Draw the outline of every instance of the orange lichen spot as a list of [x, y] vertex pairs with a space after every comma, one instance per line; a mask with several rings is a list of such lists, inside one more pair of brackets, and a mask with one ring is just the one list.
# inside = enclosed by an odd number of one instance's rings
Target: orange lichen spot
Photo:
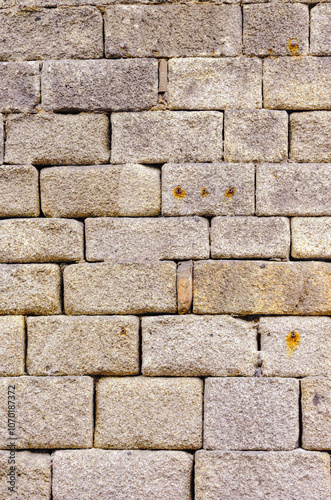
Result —
[[126, 334], [127, 333], [125, 328], [122, 328], [121, 331], [121, 336], [125, 336]]
[[299, 53], [299, 49], [297, 40], [295, 39], [290, 39], [287, 45], [288, 48], [291, 54], [295, 54], [294, 55]]
[[300, 335], [299, 333], [295, 331], [291, 331], [286, 338], [287, 352], [288, 357], [292, 356], [298, 347], [300, 343]]
[[234, 195], [236, 190], [235, 189], [234, 187], [232, 187], [228, 188], [225, 192], [225, 196], [229, 198], [230, 198]]
[[173, 190], [173, 195], [177, 198], [184, 198], [186, 197], [186, 193], [184, 189], [182, 187], [178, 186]]
[[268, 55], [272, 55], [273, 53], [273, 49], [271, 48], [269, 48], [267, 49]]
[[206, 187], [202, 187], [200, 192], [202, 197], [205, 197], [209, 195], [209, 192], [207, 188]]

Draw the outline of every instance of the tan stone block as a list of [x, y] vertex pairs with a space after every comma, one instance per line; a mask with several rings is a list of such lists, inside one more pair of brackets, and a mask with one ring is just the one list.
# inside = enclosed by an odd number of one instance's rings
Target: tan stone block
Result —
[[3, 115], [0, 115], [0, 163], [3, 164], [4, 150], [4, 126]]
[[15, 376], [24, 374], [25, 368], [25, 324], [23, 316], [0, 316], [0, 376]]
[[311, 112], [292, 113], [290, 116], [290, 151], [289, 156], [291, 160], [302, 162], [331, 162], [331, 112], [327, 111], [315, 111]]
[[129, 377], [127, 378], [103, 378], [97, 384], [95, 446], [102, 448], [115, 448], [184, 449], [196, 449], [202, 447], [202, 391], [203, 381], [197, 378], [161, 378]]
[[306, 218], [297, 217], [291, 219], [292, 247], [291, 256], [298, 259], [331, 259], [331, 217], [326, 217]]
[[177, 271], [177, 294], [178, 314], [183, 314], [187, 313], [190, 309], [192, 304], [193, 294], [193, 261], [186, 261], [178, 264]]
[[18, 112], [31, 112], [40, 101], [40, 88], [39, 63], [29, 61], [27, 62], [0, 63], [0, 111], [5, 113]]
[[318, 4], [311, 9], [311, 18], [310, 49], [312, 54], [317, 55], [331, 55], [331, 40], [329, 35], [331, 28], [331, 5], [322, 5]]
[[65, 316], [56, 316], [54, 317], [29, 317], [27, 321], [28, 335], [27, 370], [30, 375], [132, 375], [139, 373], [139, 318], [132, 316], [79, 316], [75, 317]]
[[39, 202], [38, 171], [32, 166], [12, 165], [4, 165], [0, 167], [0, 217], [34, 217], [40, 214]]
[[302, 397], [301, 396], [302, 406], [302, 445], [304, 449], [325, 450], [331, 450], [331, 436], [330, 432], [331, 424], [331, 378], [319, 377], [321, 378], [306, 378], [301, 381]]

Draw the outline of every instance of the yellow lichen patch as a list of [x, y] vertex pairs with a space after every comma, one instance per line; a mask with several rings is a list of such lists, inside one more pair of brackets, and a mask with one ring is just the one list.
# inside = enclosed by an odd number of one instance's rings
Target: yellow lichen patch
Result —
[[299, 333], [295, 331], [291, 331], [286, 338], [287, 352], [287, 356], [289, 357], [293, 355], [295, 351], [298, 347], [300, 343], [300, 335]]
[[236, 190], [235, 189], [234, 187], [232, 187], [228, 188], [225, 192], [225, 196], [229, 198], [230, 198], [234, 195]]
[[173, 195], [177, 198], [184, 198], [186, 197], [186, 193], [184, 189], [182, 187], [178, 186], [173, 190]]
[[207, 188], [206, 187], [202, 187], [200, 193], [201, 191], [201, 196], [204, 197], [208, 196], [209, 194], [209, 192]]
[[123, 328], [121, 330], [121, 335], [124, 336], [126, 335], [126, 330], [127, 329]]
[[296, 55], [300, 53], [297, 40], [295, 39], [290, 39], [287, 45], [288, 49], [289, 50], [291, 54]]

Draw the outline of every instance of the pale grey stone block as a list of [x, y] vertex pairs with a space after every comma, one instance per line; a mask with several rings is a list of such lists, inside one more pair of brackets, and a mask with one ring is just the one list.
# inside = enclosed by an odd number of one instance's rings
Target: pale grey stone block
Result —
[[39, 63], [30, 61], [26, 62], [6, 62], [0, 63], [0, 111], [5, 113], [18, 112], [29, 112], [33, 111], [35, 106], [40, 102], [40, 86]]
[[311, 53], [315, 55], [331, 55], [331, 39], [329, 35], [331, 30], [331, 5], [322, 5], [318, 4], [312, 8], [311, 13], [311, 24], [310, 45]]
[[23, 316], [0, 316], [0, 376], [14, 376], [23, 375], [25, 370], [25, 324]]
[[40, 214], [39, 202], [38, 170], [32, 166], [14, 165], [4, 165], [0, 167], [0, 217], [35, 217]]
[[304, 449], [323, 450], [331, 450], [331, 436], [330, 432], [331, 424], [331, 378], [318, 377], [316, 378], [306, 378], [301, 381], [302, 395], [302, 445]]
[[298, 217], [291, 220], [292, 244], [292, 257], [300, 259], [331, 259], [331, 217], [302, 218]]
[[193, 264], [192, 260], [178, 263], [177, 268], [177, 304], [178, 314], [185, 314], [189, 312], [191, 308], [192, 304], [193, 296]]
[[3, 115], [0, 115], [0, 164], [3, 164], [4, 152], [4, 122]]
[[313, 111], [311, 112], [292, 113], [290, 116], [290, 151], [289, 156], [292, 161], [307, 162], [331, 162], [331, 111]]

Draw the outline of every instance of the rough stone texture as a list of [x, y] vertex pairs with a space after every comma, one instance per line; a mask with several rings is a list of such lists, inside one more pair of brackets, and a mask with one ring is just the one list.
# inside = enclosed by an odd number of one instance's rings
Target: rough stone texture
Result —
[[205, 384], [204, 413], [204, 448], [209, 449], [234, 450], [290, 450], [298, 447], [299, 429], [299, 381], [295, 379], [274, 379], [244, 378], [207, 378]]
[[149, 108], [157, 104], [158, 80], [158, 62], [154, 59], [132, 59], [130, 60], [50, 61], [44, 63], [42, 75], [42, 107], [47, 110], [66, 111], [111, 111], [128, 110], [136, 111]]
[[103, 23], [101, 13], [95, 8], [87, 6], [74, 8], [20, 10], [16, 9], [0, 11], [0, 61], [9, 60], [77, 58], [100, 58], [103, 54]]
[[288, 145], [288, 116], [286, 111], [274, 111], [262, 109], [264, 110], [238, 110], [225, 112], [224, 125], [225, 134], [224, 141], [224, 157], [226, 161], [235, 162], [265, 161], [276, 162], [287, 159]]
[[198, 316], [190, 314], [181, 317], [175, 316], [142, 317], [142, 374], [149, 376], [253, 376], [257, 367], [257, 339], [256, 324], [227, 316]]
[[277, 4], [251, 5], [243, 6], [243, 37], [244, 53], [248, 55], [257, 55], [261, 56], [274, 55], [302, 55], [308, 53], [309, 45], [309, 17], [308, 6], [300, 4]]
[[168, 67], [168, 100], [170, 109], [186, 109], [190, 110], [199, 109], [206, 110], [210, 109], [243, 108], [262, 108], [262, 61], [256, 58], [240, 58], [223, 58], [219, 59], [211, 58], [198, 58], [170, 59]]
[[155, 111], [153, 112], [127, 113], [114, 113], [111, 118], [112, 128], [112, 150], [111, 159], [112, 163], [134, 162], [147, 163], [186, 162], [211, 162], [221, 160], [223, 153], [222, 135], [223, 123], [223, 114], [219, 112], [208, 111], [194, 112], [184, 112]]
[[312, 8], [311, 12], [310, 39], [310, 49], [312, 54], [317, 55], [331, 55], [331, 40], [329, 35], [331, 28], [331, 5], [317, 5]]
[[36, 115], [12, 115], [8, 118], [5, 161], [9, 163], [32, 163], [36, 165], [51, 165], [107, 163], [109, 159], [109, 121], [106, 115], [84, 113], [72, 115], [40, 113]]
[[35, 314], [40, 315], [59, 314], [61, 311], [61, 300], [60, 296], [61, 286], [61, 275], [59, 266], [52, 264], [0, 264], [0, 314]]
[[86, 231], [86, 259], [90, 261], [111, 260], [164, 260], [205, 259], [209, 258], [209, 227], [208, 220], [196, 217], [192, 218], [185, 217], [181, 218], [107, 218], [87, 219], [85, 223]]
[[61, 316], [55, 317], [31, 317], [27, 318], [28, 335], [27, 372], [31, 375], [131, 375], [139, 373], [139, 318], [132, 316], [111, 316], [107, 317], [97, 316], [84, 316], [75, 317]]
[[311, 215], [331, 215], [331, 204], [330, 191], [329, 187], [331, 183], [331, 165], [315, 164], [289, 164], [279, 165], [258, 165], [256, 173], [256, 211], [257, 215], [302, 215], [306, 216]]
[[282, 258], [288, 260], [290, 248], [290, 227], [289, 220], [285, 218], [275, 217], [217, 217], [212, 219], [211, 224], [211, 256], [215, 259], [221, 259], [236, 258], [240, 259], [247, 258]]
[[16, 112], [31, 112], [40, 101], [39, 62], [25, 62], [0, 63], [0, 111], [5, 113]]
[[178, 314], [185, 314], [191, 309], [193, 297], [193, 261], [186, 261], [178, 264], [177, 269], [177, 298]]
[[331, 109], [331, 83], [330, 79], [331, 65], [331, 58], [327, 57], [322, 58], [314, 57], [281, 57], [276, 59], [264, 59], [264, 66], [263, 87], [264, 99], [264, 105], [266, 108], [295, 110], [308, 109]]
[[[131, 6], [115, 5], [106, 9], [105, 16], [105, 57], [167, 57], [190, 56], [235, 56], [240, 54], [242, 49], [241, 38], [242, 23], [240, 6], [221, 6], [207, 5], [185, 5], [144, 6], [135, 5]], [[124, 44], [123, 49], [120, 44]]]
[[291, 221], [292, 245], [292, 249], [291, 253], [292, 257], [300, 259], [331, 259], [331, 217], [320, 217], [316, 218], [293, 218]]
[[5, 262], [9, 263], [18, 262], [53, 262], [76, 261], [84, 259], [84, 227], [82, 223], [75, 220], [51, 219], [39, 218], [41, 219], [22, 219], [0, 220], [0, 262]]
[[74, 451], [68, 450], [55, 452], [53, 460], [53, 500], [96, 500], [108, 500], [112, 498], [119, 500], [126, 500], [130, 499], [139, 500], [191, 500], [191, 478], [193, 462], [193, 457], [189, 453], [173, 451], [110, 451], [93, 449]]
[[3, 115], [0, 115], [0, 164], [3, 164], [4, 150], [4, 124]]
[[331, 315], [331, 263], [318, 262], [296, 263], [292, 262], [244, 261], [209, 261], [198, 261], [194, 265], [193, 312], [197, 314], [220, 314], [224, 313], [245, 315], [254, 314], [283, 314], [306, 315]]
[[4, 165], [0, 167], [0, 217], [34, 217], [38, 216], [40, 212], [39, 203], [38, 172], [33, 166], [12, 165]]
[[330, 500], [330, 459], [328, 453], [308, 452], [299, 449], [295, 451], [247, 452], [198, 451], [195, 456], [195, 500], [228, 500], [239, 499], [252, 500], [268, 498], [272, 499], [293, 500], [303, 499], [308, 500]]
[[322, 377], [318, 378], [306, 378], [301, 381], [302, 397], [302, 445], [304, 449], [327, 450], [331, 450], [331, 436], [330, 432], [331, 424], [331, 379]]
[[328, 317], [262, 317], [260, 320], [259, 329], [261, 336], [261, 346], [262, 368], [263, 375], [268, 376], [293, 377], [300, 377], [326, 375], [331, 377], [331, 319]]
[[155, 262], [122, 263], [75, 264], [67, 267], [64, 271], [64, 302], [66, 314], [131, 314], [156, 313], [173, 313], [177, 312], [176, 289], [176, 263], [168, 261]]
[[[32, 498], [35, 500], [49, 500], [51, 497], [51, 485], [52, 481], [51, 474], [51, 458], [49, 454], [39, 453], [32, 453], [27, 451], [19, 452], [15, 452], [15, 464], [9, 464], [9, 451], [0, 451], [0, 495], [2, 499], [9, 498], [15, 500], [29, 500]], [[8, 482], [9, 479], [8, 474], [10, 467], [15, 467], [15, 494], [7, 489], [12, 486]]]
[[207, 216], [224, 215], [253, 215], [255, 207], [255, 170], [253, 164], [222, 164], [169, 164], [162, 167], [162, 214], [166, 216], [185, 215], [203, 215]]
[[[25, 324], [23, 316], [0, 316], [0, 376], [16, 376], [24, 374], [25, 366]], [[1, 485], [0, 487], [0, 493], [1, 491]]]
[[124, 448], [133, 449], [139, 448], [160, 449], [199, 449], [202, 445], [202, 395], [203, 381], [197, 378], [147, 378], [141, 377], [115, 378], [104, 378], [97, 383], [96, 394], [96, 418], [95, 447], [118, 449]]
[[302, 162], [331, 162], [331, 112], [327, 111], [317, 111], [315, 112], [310, 112], [292, 113], [290, 116], [290, 151], [289, 156], [291, 160]]
[[33, 449], [72, 448], [87, 448], [92, 446], [93, 426], [93, 379], [89, 377], [40, 377], [22, 376], [24, 377], [0, 378], [0, 387], [2, 396], [0, 407], [0, 447], [5, 449], [8, 445], [8, 434], [7, 421], [8, 417], [7, 394], [8, 385], [15, 386], [15, 395], [16, 447], [20, 449], [29, 448]]
[[160, 173], [159, 169], [140, 165], [129, 164], [112, 166], [63, 167], [42, 169], [40, 175], [42, 212], [49, 217], [85, 217], [148, 216], [159, 215], [161, 208], [161, 196]]

